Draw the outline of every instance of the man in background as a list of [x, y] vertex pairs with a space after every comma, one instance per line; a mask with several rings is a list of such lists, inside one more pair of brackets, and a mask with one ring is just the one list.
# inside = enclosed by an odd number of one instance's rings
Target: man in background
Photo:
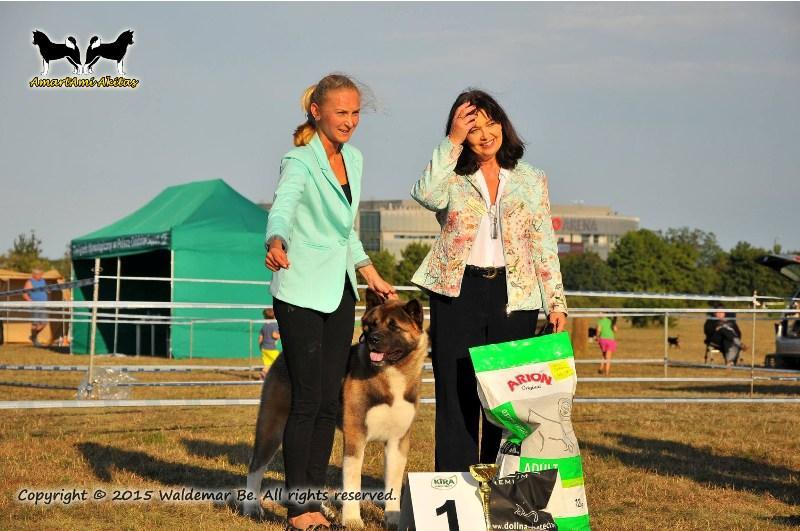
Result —
[[741, 332], [736, 322], [736, 317], [735, 313], [728, 313], [721, 311], [715, 311], [712, 317], [708, 318], [704, 326], [705, 341], [706, 345], [718, 350], [723, 354], [726, 365], [730, 366], [738, 364], [741, 351], [746, 348], [741, 341]]
[[[48, 295], [45, 289], [47, 281], [43, 279], [43, 271], [38, 268], [33, 268], [31, 278], [26, 281], [23, 289], [34, 290], [23, 293], [23, 297], [26, 301], [35, 302], [46, 302], [48, 299]], [[31, 330], [30, 338], [34, 347], [38, 347], [42, 345], [38, 342], [38, 336], [47, 324], [47, 312], [39, 309], [32, 311]]]

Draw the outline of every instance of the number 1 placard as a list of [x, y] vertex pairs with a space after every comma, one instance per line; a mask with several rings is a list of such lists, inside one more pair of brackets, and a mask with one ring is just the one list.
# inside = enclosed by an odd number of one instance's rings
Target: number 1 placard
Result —
[[479, 486], [469, 473], [409, 473], [407, 490], [403, 493], [400, 526], [400, 531], [486, 531], [483, 508], [478, 490]]

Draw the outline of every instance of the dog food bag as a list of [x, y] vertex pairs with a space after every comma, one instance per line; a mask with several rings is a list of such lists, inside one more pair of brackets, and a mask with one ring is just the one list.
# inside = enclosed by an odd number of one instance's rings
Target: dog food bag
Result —
[[583, 473], [577, 440], [571, 424], [571, 411], [577, 380], [571, 343], [566, 331], [534, 338], [471, 348], [470, 352], [478, 384], [478, 394], [489, 419], [504, 430], [500, 451], [497, 458], [498, 476], [503, 477], [518, 472], [536, 472], [556, 468], [558, 477], [545, 511], [553, 515], [559, 531], [589, 530], [589, 519], [584, 487]]
[[557, 469], [551, 469], [538, 472], [519, 472], [503, 477], [496, 477], [489, 483], [491, 491], [490, 495], [489, 510], [492, 530], [515, 530], [536, 531], [553, 530], [557, 529], [552, 515], [544, 510], [548, 503], [557, 480]]

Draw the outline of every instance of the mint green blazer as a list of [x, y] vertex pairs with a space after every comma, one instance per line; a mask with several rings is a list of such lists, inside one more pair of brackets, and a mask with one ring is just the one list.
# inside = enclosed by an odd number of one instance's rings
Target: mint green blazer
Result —
[[346, 277], [357, 294], [355, 269], [371, 263], [353, 227], [360, 197], [363, 160], [360, 151], [348, 144], [342, 145], [342, 153], [351, 190], [352, 206], [348, 201], [329, 163], [319, 136], [315, 134], [309, 144], [289, 151], [281, 161], [280, 178], [268, 218], [266, 237], [266, 247], [276, 238], [283, 240], [291, 267], [274, 272], [271, 285], [271, 294], [284, 302], [330, 314], [339, 306]]

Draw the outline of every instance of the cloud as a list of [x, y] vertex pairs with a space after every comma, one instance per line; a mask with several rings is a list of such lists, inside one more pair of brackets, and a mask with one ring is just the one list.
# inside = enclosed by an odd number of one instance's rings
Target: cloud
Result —
[[[688, 89], [701, 84], [721, 84], [765, 78], [775, 81], [797, 83], [800, 79], [800, 8], [720, 4], [710, 5], [685, 4], [679, 5], [581, 4], [577, 5], [536, 7], [522, 11], [499, 8], [487, 15], [485, 27], [467, 30], [463, 27], [418, 28], [390, 31], [384, 35], [387, 48], [402, 47], [408, 51], [400, 61], [374, 67], [374, 72], [382, 75], [415, 76], [436, 76], [447, 70], [460, 77], [472, 75], [497, 80], [544, 83], [554, 88], [611, 88], [622, 91], [636, 91], [648, 86], [669, 89]], [[509, 18], [505, 24], [494, 24], [491, 18], [499, 14]], [[752, 32], [755, 20], [758, 27], [757, 36]]]

